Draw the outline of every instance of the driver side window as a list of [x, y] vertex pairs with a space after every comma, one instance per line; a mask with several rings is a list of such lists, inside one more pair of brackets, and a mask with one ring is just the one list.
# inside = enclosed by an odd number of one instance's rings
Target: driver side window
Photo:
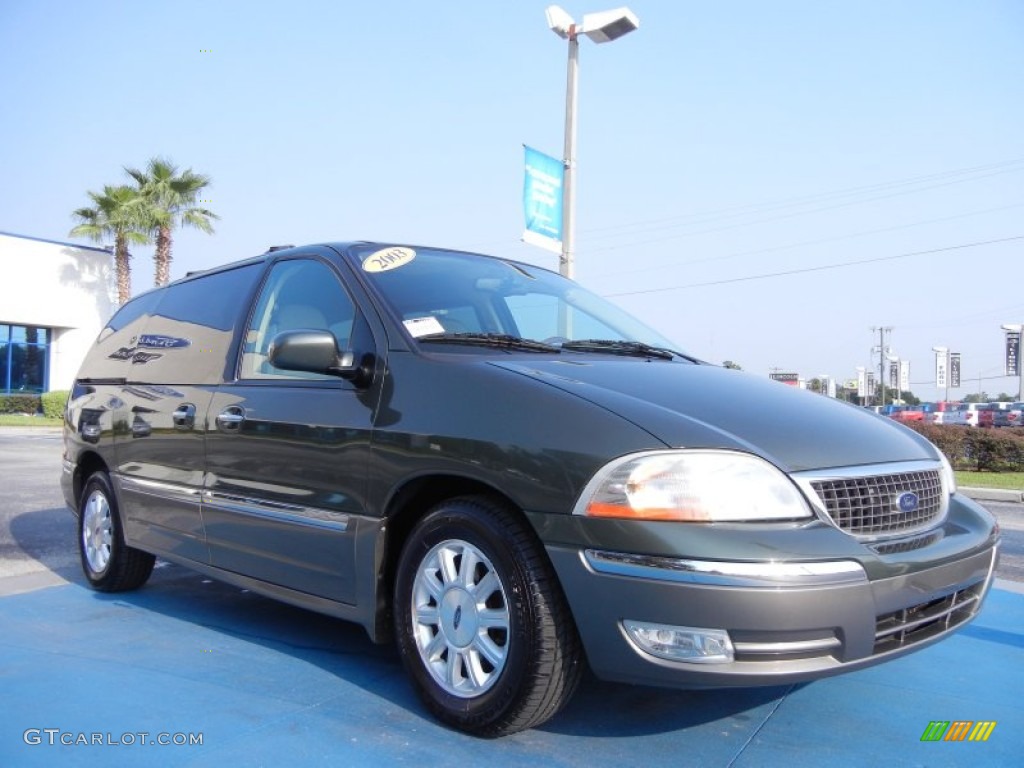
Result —
[[244, 341], [240, 379], [276, 379], [337, 380], [329, 375], [279, 369], [271, 364], [268, 357], [269, 348], [275, 336], [285, 331], [304, 330], [326, 330], [332, 333], [341, 349], [347, 349], [350, 345], [355, 312], [354, 304], [330, 268], [321, 262], [313, 259], [301, 259], [280, 262], [273, 267], [261, 291], [259, 299]]

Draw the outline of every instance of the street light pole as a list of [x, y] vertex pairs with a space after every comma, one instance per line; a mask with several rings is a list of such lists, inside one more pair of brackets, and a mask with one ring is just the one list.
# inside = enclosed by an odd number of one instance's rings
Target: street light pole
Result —
[[574, 280], [575, 175], [576, 157], [578, 73], [579, 65], [579, 44], [576, 24], [570, 26], [568, 41], [568, 55], [564, 147], [563, 203], [562, 220], [562, 249], [559, 268], [560, 274]]
[[575, 272], [575, 231], [575, 190], [579, 45], [578, 35], [584, 34], [597, 44], [612, 41], [639, 28], [639, 19], [626, 7], [585, 15], [581, 24], [577, 25], [572, 17], [560, 6], [552, 5], [545, 12], [549, 28], [562, 38], [568, 40], [568, 56], [565, 121], [562, 228], [562, 246], [559, 269], [561, 275], [573, 280]]

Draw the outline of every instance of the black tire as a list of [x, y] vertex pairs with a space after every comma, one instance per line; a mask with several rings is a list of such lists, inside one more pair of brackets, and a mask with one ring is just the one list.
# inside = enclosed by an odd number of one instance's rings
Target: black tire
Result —
[[116, 499], [108, 475], [104, 472], [97, 472], [90, 476], [84, 487], [79, 503], [78, 516], [79, 520], [78, 541], [83, 571], [90, 586], [98, 591], [109, 592], [129, 591], [142, 586], [148, 579], [154, 567], [155, 557], [151, 554], [127, 546], [124, 542], [122, 525]]
[[[435, 717], [460, 730], [480, 736], [496, 737], [535, 727], [555, 715], [572, 697], [585, 666], [580, 641], [563, 593], [537, 538], [517, 513], [484, 497], [466, 497], [443, 501], [417, 524], [403, 547], [396, 574], [393, 606], [396, 638], [404, 665], [422, 699]], [[442, 573], [442, 563], [448, 563], [448, 574]]]

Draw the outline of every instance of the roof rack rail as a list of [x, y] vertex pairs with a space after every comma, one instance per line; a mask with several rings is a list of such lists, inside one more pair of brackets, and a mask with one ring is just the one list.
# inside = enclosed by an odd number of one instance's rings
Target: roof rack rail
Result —
[[276, 251], [288, 249], [295, 247], [293, 244], [288, 244], [286, 245], [273, 245], [268, 248], [267, 253], [271, 253]]

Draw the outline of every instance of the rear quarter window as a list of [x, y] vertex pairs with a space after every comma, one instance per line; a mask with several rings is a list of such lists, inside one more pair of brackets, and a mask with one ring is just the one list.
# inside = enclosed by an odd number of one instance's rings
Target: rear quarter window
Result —
[[97, 379], [115, 378], [133, 382], [156, 384], [220, 384], [237, 327], [242, 323], [263, 265], [258, 263], [196, 277], [143, 295], [131, 301], [114, 315], [83, 364], [79, 377]]

